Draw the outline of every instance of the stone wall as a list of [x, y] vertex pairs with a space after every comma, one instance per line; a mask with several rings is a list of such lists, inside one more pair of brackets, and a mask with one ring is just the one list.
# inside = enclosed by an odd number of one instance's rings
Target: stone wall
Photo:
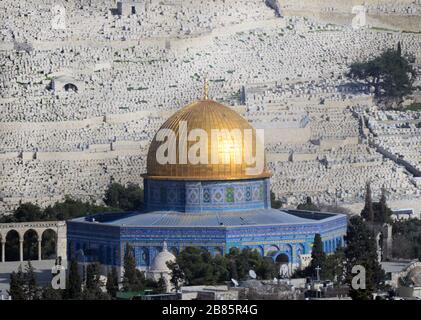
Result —
[[296, 1], [292, 0], [278, 0], [280, 9], [283, 16], [296, 16], [311, 17], [321, 21], [344, 25], [350, 25], [355, 15], [351, 13], [353, 7], [359, 5], [364, 5], [369, 8], [367, 15], [367, 24], [374, 27], [381, 28], [402, 30], [416, 32], [421, 31], [421, 20], [419, 15], [403, 14], [396, 13], [390, 14], [381, 11], [377, 12], [372, 7], [382, 7], [395, 4], [401, 6], [414, 4], [414, 0], [400, 0], [396, 3], [386, 0], [367, 0], [369, 1], [355, 0], [346, 1], [340, 0], [300, 0]]

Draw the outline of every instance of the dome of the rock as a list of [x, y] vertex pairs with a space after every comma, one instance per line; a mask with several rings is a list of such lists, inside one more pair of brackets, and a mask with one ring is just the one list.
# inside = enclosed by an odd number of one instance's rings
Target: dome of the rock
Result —
[[[174, 132], [177, 139], [172, 145], [175, 149], [176, 163], [168, 163], [162, 164], [157, 161], [157, 152], [159, 148], [166, 140], [158, 140], [156, 134], [150, 146], [147, 158], [147, 177], [155, 179], [188, 180], [237, 180], [255, 178], [269, 177], [270, 175], [266, 168], [260, 173], [253, 176], [246, 173], [246, 167], [253, 167], [245, 161], [245, 155], [248, 151], [252, 157], [256, 157], [256, 130], [240, 115], [230, 108], [212, 100], [204, 99], [193, 102], [181, 109], [169, 118], [158, 131], [167, 130]], [[180, 137], [191, 133], [195, 129], [202, 129], [208, 138], [204, 143], [207, 144], [207, 163], [192, 164], [188, 160], [185, 164], [179, 161], [180, 151], [185, 150], [180, 145]], [[186, 145], [188, 151], [198, 141], [189, 138]], [[250, 144], [245, 143], [245, 131], [250, 131]], [[211, 139], [215, 135], [216, 129], [221, 133], [216, 140]], [[212, 153], [217, 155], [217, 163], [210, 158]], [[232, 130], [237, 130], [241, 135], [234, 135]], [[184, 121], [185, 126], [181, 127]], [[213, 141], [217, 141], [214, 145]]]
[[[330, 253], [343, 245], [347, 219], [345, 215], [328, 213], [271, 208], [270, 175], [265, 166], [264, 148], [257, 148], [264, 143], [261, 131], [256, 130], [242, 117], [230, 108], [207, 98], [207, 89], [203, 98], [180, 109], [161, 126], [151, 144], [147, 160], [147, 173], [143, 176], [144, 199], [141, 211], [110, 213], [101, 213], [68, 221], [69, 260], [73, 258], [72, 254], [81, 251], [86, 252], [90, 261], [100, 261], [102, 265], [123, 267], [126, 244], [132, 246], [137, 268], [148, 272], [149, 276], [157, 282], [163, 275], [169, 286], [168, 276], [170, 272], [166, 262], [174, 261], [176, 256], [187, 247], [201, 248], [213, 255], [228, 254], [232, 248], [250, 248], [277, 262], [287, 263], [290, 271], [300, 266], [311, 253], [311, 247], [316, 233], [321, 235], [325, 252]], [[193, 159], [204, 152], [210, 157], [209, 162], [190, 162], [190, 153], [187, 162], [179, 162], [181, 152], [193, 149]], [[230, 131], [228, 135], [218, 135], [216, 146], [212, 137], [215, 131]], [[248, 135], [248, 140], [232, 134], [236, 130]], [[161, 157], [171, 157], [171, 162], [164, 164]], [[247, 169], [256, 167], [258, 172], [253, 175]], [[205, 143], [201, 140], [205, 135]]]

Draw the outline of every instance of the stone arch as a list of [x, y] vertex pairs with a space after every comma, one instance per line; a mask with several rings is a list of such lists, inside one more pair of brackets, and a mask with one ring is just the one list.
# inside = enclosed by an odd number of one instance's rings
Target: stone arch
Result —
[[276, 255], [276, 254], [279, 250], [279, 246], [278, 246], [274, 244], [270, 245], [265, 248], [265, 256], [270, 256], [272, 257]]
[[280, 252], [276, 257], [275, 259], [274, 259], [279, 271], [279, 276], [282, 278], [288, 278], [290, 275], [290, 271], [291, 257], [285, 252]]
[[5, 240], [5, 261], [19, 261], [20, 259], [20, 241], [21, 237], [20, 233], [16, 230], [15, 229], [11, 229], [6, 233]]
[[292, 255], [293, 251], [293, 246], [290, 244], [284, 244], [283, 247], [280, 248], [280, 250], [285, 252], [286, 253], [290, 256]]
[[73, 92], [77, 93], [78, 91], [78, 87], [74, 84], [69, 82], [69, 83], [64, 84], [63, 89], [67, 92]]
[[57, 232], [51, 228], [46, 228], [41, 234], [41, 258], [44, 259], [53, 259], [57, 258]]
[[277, 254], [276, 257], [274, 257], [275, 262], [279, 264], [289, 264], [290, 262], [290, 258], [288, 254], [284, 252], [281, 252]]
[[138, 254], [137, 255], [136, 260], [138, 265], [141, 266], [149, 265], [150, 263], [150, 251], [148, 247], [141, 247], [134, 251]]
[[305, 254], [305, 247], [304, 245], [300, 243], [300, 244], [297, 245], [296, 252], [297, 257], [298, 257], [302, 254]]
[[339, 237], [337, 237], [335, 241], [336, 241], [336, 248], [338, 248], [342, 246], [341, 242], [341, 238]]
[[0, 262], [11, 261], [20, 261], [32, 259], [42, 260], [42, 241], [43, 235], [46, 230], [52, 230], [47, 232], [53, 233], [56, 245], [54, 249], [57, 257], [59, 256], [63, 259], [67, 259], [67, 250], [66, 225], [63, 221], [43, 221], [39, 222], [34, 222], [8, 223], [2, 224], [0, 232], [1, 236], [1, 245], [0, 249], [1, 257]]
[[29, 228], [24, 232], [23, 239], [23, 260], [36, 260], [39, 258], [38, 255], [38, 239], [40, 239], [38, 232], [34, 229], [33, 228]]

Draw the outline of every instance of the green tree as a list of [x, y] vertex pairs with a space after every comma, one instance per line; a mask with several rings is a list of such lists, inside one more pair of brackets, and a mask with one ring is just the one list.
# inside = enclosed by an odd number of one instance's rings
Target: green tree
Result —
[[129, 184], [125, 187], [118, 183], [112, 183], [108, 188], [105, 195], [104, 202], [109, 206], [121, 209], [127, 211], [137, 210], [142, 207], [143, 203], [143, 190], [136, 184]]
[[182, 284], [184, 283], [185, 279], [185, 275], [181, 268], [180, 267], [176, 262], [170, 262], [167, 262], [167, 265], [171, 271], [171, 277], [170, 281], [173, 286], [173, 291], [174, 289], [177, 293], [180, 289]]
[[374, 88], [374, 93], [377, 98], [384, 97], [394, 99], [402, 99], [402, 97], [411, 93], [413, 89], [413, 83], [416, 73], [409, 60], [402, 55], [400, 42], [397, 49], [390, 49], [385, 51], [379, 56], [367, 61], [354, 63], [350, 66], [350, 70], [347, 75], [349, 78], [357, 80], [361, 80]]
[[373, 222], [374, 220], [374, 208], [373, 203], [371, 190], [371, 186], [369, 182], [366, 185], [365, 204], [363, 209], [361, 213], [361, 217], [365, 219], [367, 221]]
[[272, 259], [273, 258], [267, 257], [262, 257], [259, 262], [254, 271], [255, 271], [259, 279], [263, 279], [266, 280], [275, 278], [277, 276], [278, 272], [276, 265]]
[[59, 289], [53, 289], [51, 285], [46, 286], [48, 287], [43, 288], [41, 296], [42, 301], [43, 300], [62, 300], [63, 298], [63, 290]]
[[83, 298], [86, 300], [104, 300], [110, 298], [107, 294], [103, 292], [101, 288], [103, 284], [100, 279], [100, 264], [97, 262], [88, 265], [86, 275], [86, 284], [83, 291]]
[[376, 245], [376, 241], [373, 233], [359, 216], [355, 216], [350, 219], [348, 226], [346, 237], [346, 241], [347, 245], [345, 249], [347, 282], [350, 284], [353, 277], [352, 268], [357, 265], [361, 265], [365, 268], [366, 276], [366, 289], [350, 289], [350, 295], [353, 299], [360, 300], [364, 300], [371, 299], [374, 292], [382, 287], [383, 285], [385, 275], [378, 261]]
[[208, 285], [212, 285], [220, 283], [226, 280], [227, 276], [227, 270], [224, 266], [224, 259], [215, 259], [205, 250], [193, 247], [187, 247], [177, 255], [176, 261], [178, 266], [180, 267], [184, 274], [186, 284], [191, 285], [198, 285], [203, 284]]
[[161, 276], [158, 281], [157, 284], [157, 290], [156, 288], [157, 293], [166, 293], [167, 291], [167, 285], [165, 279]]
[[249, 279], [249, 272], [252, 268], [256, 273], [258, 279], [273, 279], [277, 274], [277, 266], [271, 258], [263, 257], [254, 249], [248, 248], [241, 250], [237, 248], [231, 248], [227, 255], [217, 255], [213, 256], [207, 251], [201, 248], [187, 247], [177, 255], [176, 262], [167, 263], [171, 271], [172, 277], [171, 283], [175, 286], [175, 284], [179, 285], [183, 282], [187, 285], [213, 285], [222, 284], [231, 279], [244, 280]]
[[66, 196], [65, 201], [61, 202], [56, 202], [53, 206], [49, 206], [44, 210], [44, 214], [45, 220], [66, 220], [84, 216], [92, 214], [110, 211], [120, 211], [115, 208], [108, 207], [104, 206], [99, 206], [88, 202], [84, 202], [80, 200], [76, 200]]
[[24, 203], [19, 206], [14, 212], [14, 217], [17, 223], [18, 222], [23, 222], [36, 221], [43, 220], [43, 214], [39, 206], [35, 205], [31, 203]]
[[277, 274], [277, 269], [275, 264], [271, 258], [268, 259], [260, 255], [257, 251], [250, 248], [245, 248], [241, 251], [237, 248], [231, 248], [226, 258], [228, 260], [227, 264], [230, 276], [230, 278], [233, 278], [237, 280], [245, 280], [249, 278], [249, 271], [253, 269], [256, 273], [258, 279], [273, 279]]
[[375, 204], [376, 209], [375, 210], [375, 221], [381, 223], [381, 224], [386, 223], [392, 223], [392, 221], [391, 217], [393, 213], [391, 209], [388, 207], [386, 197], [385, 190], [383, 187], [382, 190], [381, 197], [379, 203]]
[[402, 221], [397, 221], [393, 223], [392, 227], [393, 239], [393, 257], [407, 259], [417, 259], [421, 262], [421, 220], [417, 219], [412, 219], [408, 220]]
[[49, 206], [42, 210], [37, 205], [30, 203], [25, 203], [16, 208], [12, 215], [8, 215], [0, 217], [0, 223], [22, 222], [39, 221], [66, 220], [97, 213], [104, 212], [114, 212], [121, 211], [121, 209], [104, 206], [99, 206], [91, 203], [73, 199], [67, 196], [63, 202], [56, 202], [53, 206]]
[[319, 209], [315, 204], [312, 203], [311, 197], [307, 197], [306, 200], [306, 202], [298, 205], [297, 208], [299, 210], [318, 211], [316, 212], [320, 211], [320, 207]]
[[122, 284], [123, 288], [123, 291], [139, 291], [144, 289], [144, 273], [140, 272], [136, 267], [136, 263], [134, 255], [133, 249], [127, 242], [124, 257], [124, 272]]
[[32, 265], [31, 261], [28, 261], [25, 272], [24, 277], [24, 288], [26, 299], [27, 300], [35, 300], [39, 299], [39, 289], [37, 285], [35, 273], [35, 271]]
[[113, 266], [107, 275], [107, 279], [106, 288], [109, 295], [113, 298], [115, 298], [117, 293], [119, 289], [118, 285], [119, 281], [119, 279], [117, 271], [115, 267]]
[[10, 276], [10, 288], [9, 293], [13, 300], [38, 300], [40, 297], [40, 291], [37, 285], [35, 271], [30, 261], [29, 260], [24, 273], [20, 265], [17, 272], [12, 272]]
[[372, 197], [371, 188], [369, 183], [367, 183], [365, 201], [365, 205], [361, 213], [361, 217], [366, 221], [372, 224], [376, 223], [381, 224], [388, 223], [392, 223], [391, 216], [393, 212], [387, 205], [385, 191], [383, 187], [381, 197], [379, 202], [373, 202]]
[[338, 247], [334, 253], [326, 256], [326, 260], [324, 269], [322, 273], [325, 280], [326, 279], [331, 280], [338, 284], [342, 284], [345, 279], [345, 264], [346, 260], [345, 255], [344, 248]]
[[13, 300], [26, 300], [26, 294], [24, 288], [25, 283], [25, 279], [23, 271], [21, 266], [19, 266], [17, 272], [13, 271], [10, 275], [10, 288], [8, 291], [9, 295], [11, 296]]
[[324, 251], [322, 239], [320, 234], [316, 233], [314, 239], [311, 254], [312, 259], [308, 269], [309, 274], [314, 277], [318, 276], [317, 275], [317, 269], [315, 268], [320, 268], [319, 275], [321, 279], [325, 279], [324, 273], [326, 266], [326, 255]]
[[79, 274], [77, 261], [73, 260], [70, 262], [70, 266], [69, 271], [66, 287], [65, 294], [66, 299], [76, 300], [81, 299], [82, 295], [82, 282]]

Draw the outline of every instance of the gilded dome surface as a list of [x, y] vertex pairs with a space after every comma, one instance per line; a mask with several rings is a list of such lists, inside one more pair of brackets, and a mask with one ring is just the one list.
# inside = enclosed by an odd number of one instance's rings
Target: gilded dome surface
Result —
[[[157, 159], [158, 148], [166, 141], [158, 140], [156, 134], [148, 150], [147, 162], [147, 178], [174, 180], [229, 180], [263, 178], [271, 176], [266, 168], [263, 150], [263, 171], [252, 175], [245, 169], [254, 167], [256, 165], [245, 162], [245, 152], [254, 157], [256, 156], [256, 130], [241, 116], [230, 108], [212, 100], [204, 99], [193, 102], [175, 113], [163, 124], [158, 132], [163, 129], [170, 129], [178, 139], [171, 145], [175, 148], [176, 158], [176, 163], [160, 163]], [[207, 144], [208, 162], [193, 164], [189, 161], [182, 163], [180, 159], [180, 150], [190, 150], [201, 139], [186, 142], [187, 148], [180, 147], [180, 136], [187, 136], [193, 129], [201, 129], [208, 135]], [[217, 139], [216, 149], [212, 143], [215, 130], [230, 132], [238, 128], [243, 136], [229, 135], [220, 135]], [[212, 156], [216, 151], [218, 161], [212, 161]], [[244, 139], [245, 131], [249, 132], [249, 140]]]

